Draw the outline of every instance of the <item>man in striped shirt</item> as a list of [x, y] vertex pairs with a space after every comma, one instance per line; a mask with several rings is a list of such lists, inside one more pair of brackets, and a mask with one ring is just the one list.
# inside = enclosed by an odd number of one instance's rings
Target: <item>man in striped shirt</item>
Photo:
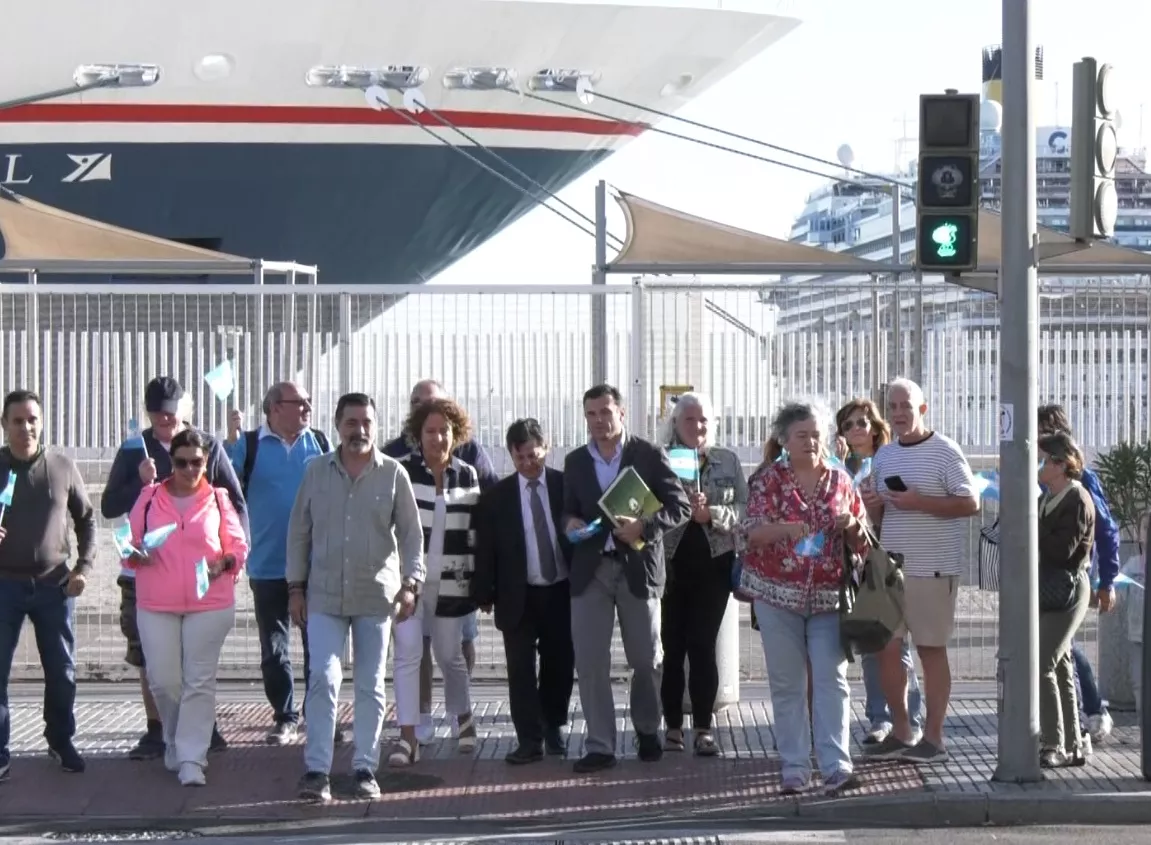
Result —
[[[873, 459], [871, 480], [862, 495], [873, 523], [881, 528], [884, 548], [904, 556], [906, 610], [905, 630], [899, 631], [880, 656], [881, 681], [892, 715], [893, 729], [885, 740], [869, 750], [869, 756], [903, 759], [921, 764], [947, 761], [942, 729], [950, 697], [951, 679], [947, 647], [953, 633], [959, 585], [964, 564], [962, 554], [967, 519], [979, 512], [980, 502], [969, 465], [956, 442], [925, 427], [926, 402], [921, 387], [908, 379], [895, 379], [888, 387], [888, 417], [897, 440], [881, 448]], [[907, 710], [907, 673], [901, 659], [902, 640], [910, 634], [923, 666], [926, 718], [923, 735], [916, 743]]]

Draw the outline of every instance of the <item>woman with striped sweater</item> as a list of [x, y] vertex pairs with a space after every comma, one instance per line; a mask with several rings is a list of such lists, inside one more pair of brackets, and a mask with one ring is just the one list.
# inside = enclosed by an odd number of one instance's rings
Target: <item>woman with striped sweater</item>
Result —
[[462, 646], [464, 625], [475, 607], [469, 596], [469, 584], [474, 568], [474, 534], [471, 527], [472, 514], [480, 495], [477, 469], [451, 454], [470, 434], [470, 422], [465, 412], [451, 399], [438, 398], [414, 407], [405, 427], [419, 447], [401, 461], [412, 482], [422, 522], [427, 573], [415, 615], [395, 627], [394, 664], [396, 707], [402, 736], [388, 760], [391, 766], [407, 766], [419, 760], [419, 745], [414, 736], [419, 720], [419, 672], [425, 636], [431, 639], [433, 656], [444, 678], [445, 710], [456, 718], [459, 752], [470, 753], [475, 749], [477, 733], [471, 710], [468, 668]]

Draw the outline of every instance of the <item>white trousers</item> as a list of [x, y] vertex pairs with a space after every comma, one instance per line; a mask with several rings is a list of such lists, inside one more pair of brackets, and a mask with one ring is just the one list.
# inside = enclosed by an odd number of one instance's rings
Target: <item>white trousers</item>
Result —
[[394, 641], [394, 691], [399, 726], [415, 726], [420, 723], [419, 702], [419, 675], [425, 636], [431, 639], [433, 657], [442, 674], [444, 683], [445, 709], [450, 716], [458, 716], [470, 712], [470, 680], [462, 646], [464, 629], [468, 616], [453, 618], [434, 616], [439, 584], [438, 580], [424, 586], [418, 602], [416, 615], [395, 626]]
[[184, 614], [153, 612], [138, 608], [137, 622], [146, 665], [147, 679], [161, 719], [165, 744], [175, 750], [174, 762], [207, 765], [207, 756], [216, 715], [217, 668], [225, 639], [234, 625], [235, 609], [229, 608]]

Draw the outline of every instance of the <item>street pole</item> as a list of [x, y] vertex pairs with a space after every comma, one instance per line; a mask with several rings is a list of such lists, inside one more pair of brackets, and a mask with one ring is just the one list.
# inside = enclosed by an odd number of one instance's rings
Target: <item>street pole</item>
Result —
[[[607, 366], [607, 297], [605, 289], [602, 293], [593, 293], [590, 301], [591, 317], [591, 354], [592, 384], [600, 384], [608, 381]], [[595, 190], [595, 264], [592, 281], [594, 286], [607, 286], [607, 275], [604, 269], [607, 263], [607, 190], [605, 181], [599, 180]]]
[[998, 687], [998, 761], [993, 780], [1018, 783], [1043, 781], [1039, 761], [1038, 653], [1037, 398], [1038, 242], [1036, 210], [1035, 114], [1033, 104], [1035, 50], [1031, 0], [1002, 0], [1003, 65], [1002, 180], [1002, 243], [1000, 352], [1001, 384], [1000, 429], [1000, 561]]

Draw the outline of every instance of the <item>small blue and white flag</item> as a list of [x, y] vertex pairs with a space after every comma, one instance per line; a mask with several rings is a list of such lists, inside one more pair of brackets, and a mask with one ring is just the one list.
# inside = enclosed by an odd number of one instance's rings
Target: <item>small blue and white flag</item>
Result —
[[690, 482], [698, 481], [699, 473], [699, 462], [697, 450], [680, 447], [668, 450], [669, 464], [677, 476], [681, 481]]
[[203, 375], [204, 379], [217, 400], [223, 401], [230, 397], [235, 388], [235, 378], [232, 363], [227, 359]]

